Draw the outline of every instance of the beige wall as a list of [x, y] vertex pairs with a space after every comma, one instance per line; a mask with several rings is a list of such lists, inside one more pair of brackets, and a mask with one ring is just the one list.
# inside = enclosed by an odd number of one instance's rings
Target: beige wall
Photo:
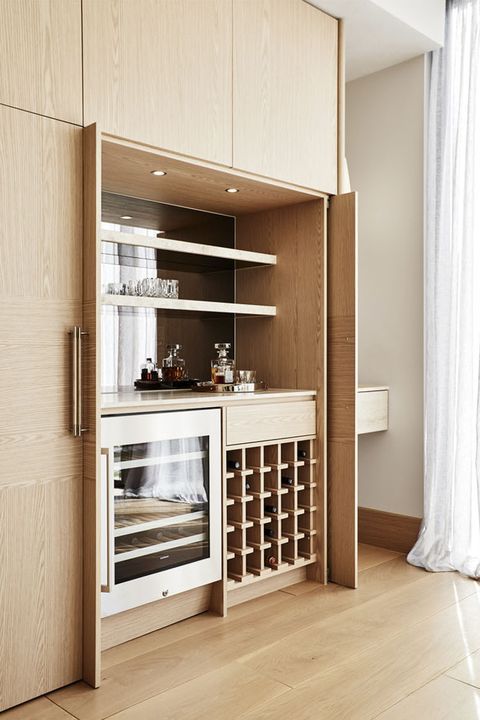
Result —
[[390, 422], [388, 432], [359, 436], [359, 506], [421, 517], [423, 494], [423, 164], [424, 58], [420, 57], [346, 84], [346, 148], [352, 188], [359, 191], [359, 384], [387, 384], [390, 388]]

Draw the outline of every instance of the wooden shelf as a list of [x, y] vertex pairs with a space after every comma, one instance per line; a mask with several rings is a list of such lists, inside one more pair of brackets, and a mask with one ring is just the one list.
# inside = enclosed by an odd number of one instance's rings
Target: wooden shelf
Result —
[[152, 248], [157, 250], [157, 261], [164, 267], [170, 269], [176, 268], [182, 271], [205, 272], [259, 266], [274, 266], [277, 262], [276, 255], [198, 243], [189, 242], [166, 238], [152, 238], [144, 235], [101, 229], [101, 240], [107, 242], [133, 246]]
[[103, 294], [102, 299], [102, 305], [129, 307], [147, 308], [192, 313], [190, 312], [203, 313], [229, 314], [247, 316], [267, 316], [272, 317], [276, 315], [276, 306], [270, 306], [208, 301], [181, 299], [158, 298], [123, 295]]

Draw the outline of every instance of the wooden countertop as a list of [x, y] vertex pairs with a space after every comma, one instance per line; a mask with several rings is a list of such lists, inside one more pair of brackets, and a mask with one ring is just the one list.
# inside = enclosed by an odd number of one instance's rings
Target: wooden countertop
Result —
[[312, 390], [278, 389], [271, 389], [245, 393], [201, 393], [188, 390], [140, 391], [133, 391], [114, 393], [103, 393], [101, 415], [126, 414], [167, 410], [224, 407], [240, 403], [251, 404], [271, 402], [289, 402], [301, 399], [315, 399], [317, 393]]

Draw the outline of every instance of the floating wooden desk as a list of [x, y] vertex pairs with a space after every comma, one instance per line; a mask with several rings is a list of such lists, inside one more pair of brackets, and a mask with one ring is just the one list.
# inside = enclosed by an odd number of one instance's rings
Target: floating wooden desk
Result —
[[357, 435], [388, 430], [388, 408], [389, 388], [386, 386], [359, 386], [357, 390]]

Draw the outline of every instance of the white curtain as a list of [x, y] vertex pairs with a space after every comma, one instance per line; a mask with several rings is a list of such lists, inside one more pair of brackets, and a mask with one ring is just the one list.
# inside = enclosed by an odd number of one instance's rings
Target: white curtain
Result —
[[[142, 365], [149, 356], [156, 362], [157, 354], [156, 310], [147, 308], [126, 308], [110, 306], [104, 306], [102, 316], [102, 388], [104, 392], [112, 392], [123, 388], [134, 390], [133, 381], [140, 377]], [[102, 242], [102, 283], [105, 287], [110, 282], [127, 282], [157, 275], [155, 249]], [[107, 223], [102, 223], [102, 228], [129, 233], [143, 234], [148, 237], [156, 237], [155, 231]]]
[[425, 286], [425, 467], [424, 518], [418, 541], [408, 556], [409, 562], [432, 571], [456, 570], [476, 578], [480, 578], [480, 0], [451, 0], [447, 5], [445, 46], [431, 55], [427, 139]]

